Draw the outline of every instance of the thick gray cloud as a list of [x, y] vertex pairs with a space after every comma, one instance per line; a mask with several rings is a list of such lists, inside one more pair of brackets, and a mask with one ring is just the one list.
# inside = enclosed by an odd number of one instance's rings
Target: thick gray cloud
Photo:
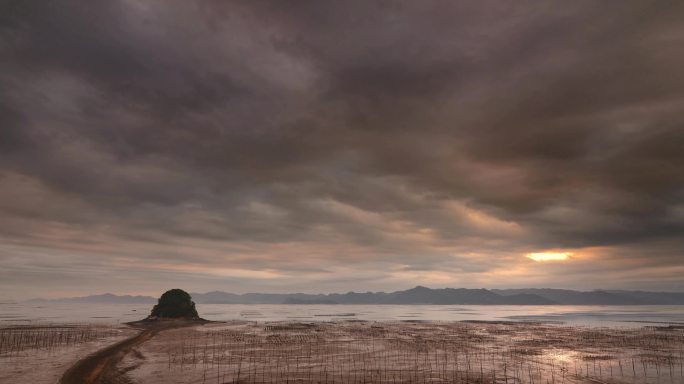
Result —
[[[684, 265], [684, 150], [684, 97], [682, 4], [596, 3], [378, 1], [340, 2], [89, 1], [7, 1], [0, 4], [0, 231], [2, 287], [7, 296], [48, 292], [119, 290], [116, 286], [138, 284], [138, 291], [160, 290], [173, 280], [191, 289], [324, 291], [404, 288], [418, 283], [458, 286], [601, 286], [681, 290]], [[561, 263], [533, 263], [524, 254], [551, 249], [573, 251], [576, 257]], [[93, 280], [84, 276], [95, 271], [110, 277]]]

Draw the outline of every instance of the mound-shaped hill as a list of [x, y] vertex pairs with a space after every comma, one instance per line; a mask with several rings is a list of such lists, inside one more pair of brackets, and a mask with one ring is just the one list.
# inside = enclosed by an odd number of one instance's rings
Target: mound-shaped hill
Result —
[[161, 319], [199, 319], [199, 316], [196, 310], [195, 305], [190, 295], [182, 289], [172, 289], [167, 291], [159, 298], [158, 302], [153, 308], [148, 320]]

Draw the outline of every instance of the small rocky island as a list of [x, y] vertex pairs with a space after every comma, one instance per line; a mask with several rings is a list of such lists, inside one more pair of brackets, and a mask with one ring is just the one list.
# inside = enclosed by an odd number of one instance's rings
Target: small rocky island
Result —
[[191, 297], [188, 293], [180, 289], [171, 289], [162, 294], [157, 303], [153, 308], [151, 314], [144, 320], [149, 321], [163, 319], [203, 320], [199, 316]]

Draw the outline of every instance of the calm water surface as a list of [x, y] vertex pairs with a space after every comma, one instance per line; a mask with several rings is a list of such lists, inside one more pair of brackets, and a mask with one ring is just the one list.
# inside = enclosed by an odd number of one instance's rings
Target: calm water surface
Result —
[[[388, 321], [539, 321], [571, 325], [600, 326], [624, 326], [631, 327], [645, 325], [684, 325], [684, 306], [494, 306], [472, 305], [255, 305], [219, 304], [198, 304], [198, 310], [201, 316], [210, 320], [245, 320], [261, 322], [278, 321], [343, 321], [348, 320]], [[0, 327], [19, 324], [54, 322], [91, 322], [115, 324], [141, 319], [148, 315], [151, 308], [151, 304], [75, 304], [53, 303], [0, 303]]]

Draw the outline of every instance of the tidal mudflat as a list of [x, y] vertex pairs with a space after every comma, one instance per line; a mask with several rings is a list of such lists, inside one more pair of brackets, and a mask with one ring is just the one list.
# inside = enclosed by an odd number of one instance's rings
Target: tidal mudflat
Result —
[[136, 383], [440, 383], [684, 383], [684, 327], [599, 328], [572, 327], [531, 323], [346, 322], [304, 323], [288, 322], [260, 323], [236, 322], [210, 324], [164, 331], [125, 357], [120, 368]]
[[[671, 384], [684, 382], [684, 326], [624, 327], [617, 328], [572, 326], [538, 323], [490, 322], [428, 322], [412, 321], [380, 322], [339, 320], [331, 322], [268, 322], [234, 321], [162, 327], [125, 349], [116, 350], [116, 363], [105, 378], [84, 374], [82, 383], [373, 383], [554, 383], [648, 383]], [[111, 347], [140, 337], [146, 330], [124, 325], [48, 324], [0, 328], [0, 383], [58, 383], [71, 368]]]
[[8, 326], [0, 328], [0, 383], [35, 384], [53, 384], [58, 382], [65, 371], [81, 359], [101, 349], [135, 335], [138, 331], [126, 326], [83, 324], [35, 324], [24, 326]]

